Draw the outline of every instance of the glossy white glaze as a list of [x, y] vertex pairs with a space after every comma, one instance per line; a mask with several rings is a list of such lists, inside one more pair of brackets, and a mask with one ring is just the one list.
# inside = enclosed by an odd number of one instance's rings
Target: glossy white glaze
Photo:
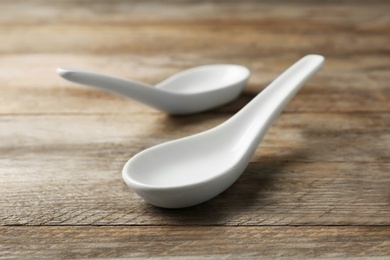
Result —
[[233, 100], [239, 96], [243, 89], [250, 75], [250, 71], [245, 67], [239, 65], [223, 64], [217, 65], [206, 65], [186, 70], [174, 75], [153, 87], [147, 84], [129, 80], [117, 78], [83, 70], [62, 68], [57, 68], [57, 73], [62, 77], [70, 81], [103, 89], [135, 100], [171, 114], [188, 114], [200, 112], [214, 108], [225, 104]]
[[323, 64], [324, 58], [319, 55], [308, 55], [294, 64], [236, 114], [224, 123], [210, 130], [194, 135], [155, 146], [145, 150], [136, 155], [127, 162], [122, 173], [124, 181], [130, 187], [147, 202], [160, 207], [173, 208], [187, 207], [201, 203], [216, 196], [235, 182], [244, 171], [260, 142], [269, 128], [286, 105], [298, 91], [306, 80], [310, 78]]

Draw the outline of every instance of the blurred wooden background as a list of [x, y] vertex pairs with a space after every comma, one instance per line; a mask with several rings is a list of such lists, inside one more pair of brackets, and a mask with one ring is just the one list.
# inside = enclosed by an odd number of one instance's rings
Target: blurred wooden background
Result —
[[[390, 1], [384, 1], [131, 1], [75, 0], [41, 1], [1, 0], [0, 8], [0, 258], [75, 258], [154, 257], [267, 258], [271, 257], [318, 258], [390, 257]], [[194, 207], [178, 210], [161, 209], [146, 204], [126, 186], [121, 177], [121, 170], [127, 160], [144, 149], [163, 142], [206, 130], [224, 121], [241, 108], [279, 74], [299, 58], [312, 52], [326, 56], [325, 67], [308, 82], [269, 131], [244, 174], [232, 187], [214, 199]], [[59, 66], [78, 67], [154, 84], [183, 69], [211, 63], [234, 63], [248, 66], [253, 73], [243, 95], [236, 101], [215, 110], [190, 116], [172, 117], [136, 102], [98, 90], [66, 82], [57, 76], [55, 70]]]

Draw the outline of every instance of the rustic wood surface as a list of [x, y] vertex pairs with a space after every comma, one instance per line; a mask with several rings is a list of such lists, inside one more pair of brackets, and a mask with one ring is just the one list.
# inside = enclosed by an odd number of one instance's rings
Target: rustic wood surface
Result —
[[[385, 259], [390, 257], [390, 70], [390, 3], [386, 1], [174, 1], [97, 1], [85, 0], [39, 1], [1, 0], [0, 8], [0, 259], [19, 258], [107, 258], [115, 257], [230, 258], [366, 258]], [[242, 177], [229, 189], [212, 200], [194, 207], [176, 210], [159, 209], [145, 203], [121, 180], [121, 170], [127, 160], [144, 149], [163, 142], [206, 130], [221, 123], [241, 108], [287, 67], [302, 56], [311, 53], [319, 53], [326, 57], [325, 67], [308, 82], [269, 131]], [[131, 100], [64, 81], [55, 74], [56, 67], [64, 66], [84, 68], [154, 84], [183, 69], [210, 63], [235, 63], [249, 66], [252, 76], [242, 96], [228, 105], [197, 115], [172, 117]]]

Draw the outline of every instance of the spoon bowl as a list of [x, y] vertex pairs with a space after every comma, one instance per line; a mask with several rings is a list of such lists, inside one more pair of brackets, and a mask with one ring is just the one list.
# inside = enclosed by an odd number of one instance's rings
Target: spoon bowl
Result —
[[172, 76], [153, 87], [153, 86], [140, 82], [117, 78], [97, 73], [77, 69], [63, 68], [58, 68], [57, 73], [63, 78], [76, 83], [92, 86], [118, 94], [138, 101], [170, 114], [176, 115], [197, 113], [221, 106], [237, 98], [243, 90], [250, 75], [250, 70], [243, 66], [228, 64], [217, 64], [197, 67], [183, 71]]
[[136, 155], [127, 162], [122, 173], [123, 178], [127, 185], [146, 201], [156, 206], [168, 208], [178, 208], [192, 206], [208, 200], [219, 194], [235, 182], [244, 171], [256, 149], [269, 128], [287, 104], [298, 91], [305, 81], [320, 68], [325, 58], [319, 55], [307, 55], [288, 69], [235, 115], [221, 125], [204, 132], [158, 145], [145, 150]]

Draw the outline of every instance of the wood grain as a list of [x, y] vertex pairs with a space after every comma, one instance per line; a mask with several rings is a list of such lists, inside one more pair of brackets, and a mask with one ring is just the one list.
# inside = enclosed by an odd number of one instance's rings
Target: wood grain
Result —
[[[190, 258], [295, 258], [360, 258], [387, 259], [390, 255], [390, 34], [390, 3], [384, 0], [311, 1], [307, 0], [289, 1], [178, 1], [72, 0], [46, 1], [1, 0], [0, 8], [0, 259], [38, 258]], [[121, 170], [127, 160], [144, 149], [160, 143], [206, 130], [226, 120], [245, 105], [280, 73], [298, 59], [307, 53], [319, 53], [326, 57], [325, 67], [304, 86], [270, 130], [241, 178], [229, 189], [210, 201], [194, 207], [177, 210], [160, 209], [144, 203], [121, 179]], [[242, 96], [229, 104], [205, 113], [182, 117], [171, 117], [137, 102], [94, 89], [67, 82], [57, 76], [54, 69], [61, 66], [83, 68], [154, 84], [183, 69], [210, 63], [235, 63], [248, 66], [253, 73]]]
[[[163, 142], [193, 134], [212, 128], [228, 119], [230, 115], [222, 114], [201, 114], [184, 117], [170, 117], [161, 113], [157, 115], [148, 115], [147, 120], [144, 115], [58, 115], [1, 116], [0, 121], [3, 127], [0, 133], [1, 143], [0, 151], [5, 155], [1, 158], [7, 160], [18, 159], [34, 159], [42, 157], [64, 157], [69, 156], [76, 160], [78, 155], [84, 157], [112, 154], [112, 158], [124, 156], [123, 160], [146, 148]], [[253, 162], [259, 162], [265, 158], [271, 159], [280, 156], [285, 156], [296, 162], [379, 162], [389, 163], [390, 159], [390, 153], [388, 149], [390, 120], [390, 115], [386, 113], [285, 113], [280, 116], [258, 148], [253, 158]]]
[[[160, 209], [146, 204], [123, 183], [120, 176], [121, 163], [110, 162], [108, 158], [101, 162], [84, 159], [84, 167], [77, 172], [72, 164], [82, 164], [78, 160], [63, 162], [51, 159], [63, 172], [54, 171], [33, 165], [24, 175], [19, 175], [2, 179], [2, 194], [0, 224], [5, 225], [150, 225], [220, 225], [224, 226], [283, 225], [389, 225], [389, 164], [305, 163], [289, 163], [278, 157], [274, 162], [266, 162], [250, 165], [238, 182], [219, 196], [201, 205], [187, 209], [175, 210]], [[101, 170], [90, 170], [94, 164]], [[16, 164], [15, 168], [9, 167], [8, 172], [15, 172]], [[47, 172], [44, 176], [40, 176], [42, 172]]]
[[[149, 108], [127, 100], [62, 81], [54, 73], [55, 68], [62, 66], [75, 66], [148, 82], [153, 84], [183, 69], [207, 63], [238, 63], [251, 67], [252, 76], [246, 90], [247, 96], [240, 104], [244, 104], [298, 58], [305, 54], [321, 52], [327, 59], [325, 69], [307, 85], [287, 110], [301, 112], [324, 111], [341, 112], [390, 111], [389, 74], [390, 28], [387, 14], [390, 9], [386, 1], [379, 1], [369, 6], [358, 1], [350, 5], [335, 3], [316, 4], [308, 2], [295, 4], [287, 3], [275, 4], [251, 2], [236, 4], [229, 2], [193, 3], [179, 4], [175, 1], [162, 4], [154, 1], [144, 4], [136, 2], [129, 4], [117, 0], [115, 5], [95, 0], [93, 5], [86, 1], [59, 1], [55, 3], [46, 3], [44, 10], [48, 13], [39, 12], [42, 5], [32, 2], [2, 1], [0, 32], [2, 42], [0, 46], [2, 75], [0, 82], [4, 94], [0, 96], [0, 113], [124, 113], [155, 112]], [[77, 12], [61, 12], [73, 7]], [[225, 107], [222, 111], [230, 113], [235, 111]], [[17, 21], [13, 18], [23, 11]], [[233, 20], [228, 16], [236, 12]]]
[[[147, 258], [151, 257], [164, 258], [215, 258], [265, 259], [285, 257], [290, 258], [365, 258], [373, 256], [377, 259], [385, 259], [390, 253], [390, 227], [384, 227], [176, 227], [167, 226], [163, 227], [11, 227], [0, 227], [0, 239], [1, 243], [0, 258], [6, 258], [11, 255], [17, 258], [105, 258], [124, 257]], [[29, 243], [20, 243], [28, 239]], [[49, 244], [51, 249], [46, 249]]]
[[[121, 171], [126, 160], [145, 148], [173, 139], [204, 130], [224, 120], [226, 116], [214, 117], [207, 115], [173, 118], [166, 116], [149, 116], [147, 122], [144, 116], [117, 116], [107, 115], [85, 116], [34, 116], [2, 117], [1, 153], [8, 156], [1, 159], [0, 205], [4, 218], [0, 220], [2, 224], [17, 224], [42, 225], [65, 224], [71, 225], [90, 224], [140, 225], [191, 224], [244, 225], [351, 224], [356, 225], [371, 224], [390, 225], [390, 155], [388, 150], [390, 117], [386, 113], [366, 114], [283, 114], [268, 134], [256, 152], [249, 167], [237, 183], [217, 198], [200, 206], [180, 211], [164, 211], [144, 204], [121, 180]], [[23, 125], [29, 125], [29, 131], [25, 131]]]
[[[149, 57], [130, 55], [122, 57], [105, 55], [98, 58], [93, 56], [42, 55], [11, 55], [0, 59], [0, 66], [3, 70], [0, 79], [2, 90], [0, 97], [0, 114], [87, 114], [123, 114], [156, 113], [160, 112], [135, 101], [123, 98], [109, 93], [64, 81], [56, 75], [55, 68], [62, 66], [76, 66], [146, 82], [155, 84], [181, 70], [203, 64], [196, 59], [192, 59], [191, 64], [186, 57], [176, 57], [175, 61], [165, 59], [161, 56]], [[287, 108], [286, 112], [384, 112], [390, 111], [390, 93], [388, 83], [390, 79], [390, 61], [387, 57], [366, 58], [358, 57], [349, 59], [349, 63], [342, 59], [332, 58], [326, 61], [325, 67], [305, 86]], [[237, 111], [247, 103], [271, 81], [286, 68], [292, 64], [296, 58], [280, 58], [277, 64], [269, 58], [264, 58], [260, 55], [257, 60], [249, 63], [237, 62], [251, 67], [252, 75], [248, 85], [245, 90], [244, 95], [234, 102], [221, 108], [215, 109], [210, 113], [227, 113], [231, 114]], [[209, 58], [207, 63], [219, 62], [228, 63], [229, 59], [213, 61]]]

